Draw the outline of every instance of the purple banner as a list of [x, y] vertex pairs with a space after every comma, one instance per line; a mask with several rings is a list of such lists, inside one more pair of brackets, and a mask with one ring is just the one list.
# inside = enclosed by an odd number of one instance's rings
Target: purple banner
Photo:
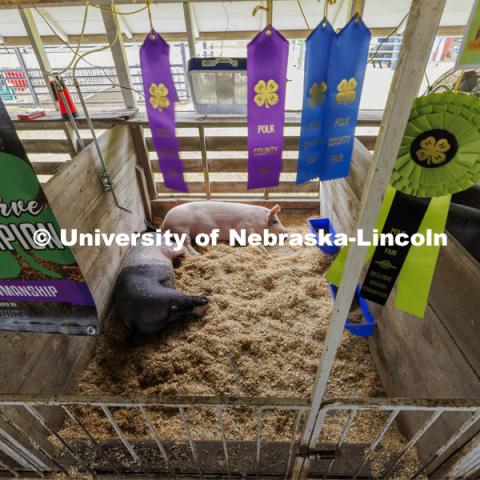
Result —
[[175, 133], [175, 121], [174, 102], [178, 100], [173, 79], [170, 68], [169, 53], [169, 46], [157, 32], [152, 31], [147, 36], [140, 50], [140, 60], [145, 96], [146, 107], [149, 124], [152, 134], [154, 148], [157, 154], [161, 171], [163, 175], [165, 187], [184, 192], [189, 191], [183, 177], [183, 163], [179, 156], [179, 145]]
[[50, 302], [69, 303], [74, 305], [87, 306], [95, 306], [94, 301], [86, 284], [77, 282], [72, 280], [2, 280], [0, 282], [0, 302]]
[[280, 33], [270, 26], [261, 31], [248, 45], [247, 64], [248, 88], [248, 189], [273, 187], [278, 186], [279, 182], [282, 161], [284, 116], [285, 112], [285, 99], [288, 55], [289, 43]]

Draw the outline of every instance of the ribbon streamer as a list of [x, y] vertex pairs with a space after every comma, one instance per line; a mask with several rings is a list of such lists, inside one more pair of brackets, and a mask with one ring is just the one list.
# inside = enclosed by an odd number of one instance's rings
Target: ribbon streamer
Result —
[[[395, 296], [395, 307], [402, 311], [409, 313], [423, 319], [427, 303], [432, 279], [440, 247], [423, 245], [418, 247], [411, 245], [398, 275]], [[434, 233], [444, 233], [451, 196], [445, 196], [431, 198], [417, 231], [425, 236], [428, 229]], [[338, 287], [341, 281], [349, 247], [342, 248], [326, 275], [327, 280]], [[390, 212], [393, 207], [397, 191], [389, 185], [379, 213], [375, 229], [383, 231]], [[365, 266], [374, 257], [376, 246], [370, 246], [365, 259]]]
[[[395, 306], [396, 308], [421, 318], [424, 317], [427, 302], [440, 248], [440, 246], [431, 246], [424, 245], [420, 246], [412, 246], [409, 251], [403, 267], [399, 274], [395, 296]], [[419, 233], [426, 235], [427, 229], [431, 229], [433, 233], [439, 233], [444, 232], [448, 215], [451, 195], [439, 197], [435, 197], [431, 199], [429, 207], [418, 230]]]
[[368, 52], [371, 35], [361, 18], [354, 15], [350, 21], [335, 38], [332, 44], [327, 84], [327, 113], [324, 126], [325, 146], [319, 176], [321, 180], [326, 180], [342, 178], [348, 175], [353, 147], [355, 129], [358, 117], [361, 93], [368, 59]]
[[301, 183], [317, 178], [327, 180], [345, 177], [349, 172], [361, 94], [368, 57], [368, 51], [371, 34], [357, 13], [337, 36], [326, 19], [308, 36], [305, 66], [304, 94], [297, 175], [296, 183]]
[[[405, 246], [396, 245], [378, 246], [375, 251], [364, 280], [360, 294], [365, 298], [381, 305], [385, 304], [399, 275], [411, 246], [412, 245], [407, 237]], [[396, 192], [381, 234], [390, 234], [394, 236], [401, 233], [410, 237], [418, 231], [429, 205], [430, 199], [422, 199]]]
[[299, 156], [296, 183], [299, 184], [319, 177], [321, 166], [322, 152], [324, 145], [323, 129], [325, 116], [327, 112], [326, 104], [327, 78], [330, 61], [331, 46], [336, 34], [331, 25], [327, 21], [323, 21], [311, 32], [306, 41], [304, 92], [299, 149]]
[[175, 133], [175, 119], [174, 104], [178, 99], [170, 68], [169, 53], [169, 46], [157, 32], [152, 30], [145, 39], [140, 51], [140, 60], [146, 103], [146, 109], [153, 140], [153, 144], [158, 157], [160, 167], [166, 187], [182, 192], [187, 192], [188, 188], [183, 176], [184, 167], [179, 155], [179, 145]]
[[248, 101], [248, 189], [265, 188], [278, 186], [280, 176], [284, 138], [283, 134], [288, 53], [288, 42], [279, 32], [269, 25], [256, 36], [248, 45], [247, 51]]

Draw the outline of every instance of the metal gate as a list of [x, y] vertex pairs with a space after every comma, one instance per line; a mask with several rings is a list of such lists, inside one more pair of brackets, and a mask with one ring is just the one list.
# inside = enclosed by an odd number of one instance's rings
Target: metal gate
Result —
[[[303, 399], [265, 398], [176, 397], [168, 398], [105, 396], [51, 396], [0, 396], [0, 464], [3, 470], [19, 478], [48, 478], [60, 471], [69, 476], [81, 472], [97, 477], [113, 475], [117, 478], [137, 475], [205, 477], [239, 477], [288, 478], [297, 475], [313, 478], [392, 478], [400, 472], [404, 475], [396, 478], [417, 478], [433, 464], [442, 462], [459, 440], [479, 429], [480, 405], [464, 401], [413, 401], [389, 399], [339, 399], [326, 402], [319, 411], [323, 427], [313, 445], [307, 448], [300, 443], [305, 418], [310, 409], [309, 402]], [[445, 415], [454, 415], [461, 419], [461, 426], [435, 449], [426, 462], [414, 464], [415, 471], [403, 468], [404, 461], [420, 439]], [[382, 443], [394, 427], [398, 416], [413, 413], [425, 417], [417, 431], [384, 461]], [[363, 439], [364, 427], [357, 429], [356, 437], [348, 438], [356, 429], [355, 424], [360, 418], [362, 425], [375, 425]], [[85, 408], [97, 411], [94, 424], [85, 420]], [[249, 429], [242, 431], [242, 439], [236, 438], [235, 431], [240, 425], [249, 425]], [[199, 428], [207, 430], [208, 439], [198, 434]], [[296, 461], [301, 464], [301, 472], [293, 470]], [[137, 434], [128, 431], [136, 421]], [[384, 421], [372, 420], [375, 416], [385, 417]], [[177, 428], [172, 439], [172, 424]], [[104, 428], [97, 428], [103, 421]]]

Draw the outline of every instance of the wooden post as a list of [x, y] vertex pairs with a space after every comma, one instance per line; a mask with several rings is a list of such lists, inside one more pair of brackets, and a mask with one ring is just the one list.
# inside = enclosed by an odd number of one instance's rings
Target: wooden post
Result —
[[119, 24], [113, 13], [108, 9], [101, 9], [102, 16], [106, 31], [108, 42], [112, 44], [111, 49], [113, 59], [118, 79], [119, 85], [126, 88], [120, 88], [125, 104], [126, 108], [131, 109], [136, 108], [136, 100], [125, 50], [122, 36], [120, 32], [117, 39], [117, 32], [120, 28]]
[[[58, 104], [54, 97], [50, 84], [50, 78], [47, 72], [51, 72], [51, 66], [43, 43], [34, 19], [32, 13], [31, 9], [25, 8], [20, 8], [19, 12], [35, 55], [43, 76], [48, 91], [52, 100], [54, 106], [57, 111], [59, 110]], [[64, 131], [71, 148], [71, 158], [80, 151], [80, 146], [79, 141], [72, 127], [69, 123], [65, 122], [64, 127]]]
[[[446, 0], [413, 0], [398, 63], [392, 82], [383, 120], [362, 199], [357, 228], [363, 230], [365, 239], [371, 239], [378, 215], [396, 159], [411, 110], [412, 104], [418, 93]], [[364, 264], [364, 259], [369, 247], [352, 244], [349, 249], [342, 279], [340, 283], [312, 394], [311, 408], [301, 436], [301, 446], [308, 449], [316, 445], [323, 425], [324, 415], [319, 415], [322, 402], [326, 392], [327, 385], [358, 281]], [[308, 474], [309, 459], [298, 457], [295, 463], [293, 479], [305, 478]]]
[[[203, 125], [198, 128], [199, 134], [201, 153], [201, 158], [204, 178], [205, 194], [208, 200], [211, 198], [211, 194], [209, 176], [209, 172], [205, 131]], [[183, 5], [185, 21], [187, 33], [189, 52], [190, 58], [194, 58], [196, 53], [195, 46], [195, 39], [193, 27], [193, 19], [191, 6], [188, 2], [184, 2]]]
[[[117, 31], [120, 27], [113, 13], [108, 9], [102, 9], [101, 12], [109, 43], [112, 44], [111, 51], [122, 95], [126, 108], [131, 109], [135, 109], [137, 105], [133, 84], [127, 58], [121, 33], [117, 36]], [[147, 149], [143, 128], [137, 124], [130, 126], [130, 133], [134, 142], [138, 161], [143, 170], [149, 198], [153, 200], [157, 198], [157, 192], [152, 169], [149, 158], [149, 153]], [[149, 209], [146, 213], [148, 217]], [[114, 44], [115, 37], [117, 39]]]

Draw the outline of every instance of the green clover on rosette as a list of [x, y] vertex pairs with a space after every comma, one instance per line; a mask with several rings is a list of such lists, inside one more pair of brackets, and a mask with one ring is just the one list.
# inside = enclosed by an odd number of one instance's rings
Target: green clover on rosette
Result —
[[[21, 203], [26, 204], [36, 199], [41, 190], [37, 177], [29, 164], [16, 156], [5, 153], [0, 153], [0, 162], [2, 173], [0, 180], [0, 194], [1, 200], [4, 204]], [[29, 212], [23, 212], [17, 215], [0, 216], [0, 225], [10, 225], [31, 224], [35, 226], [39, 224], [50, 224], [58, 234], [60, 229], [52, 211], [48, 206], [44, 206], [37, 215], [33, 215]], [[66, 247], [62, 249], [34, 249], [33, 254], [39, 259], [59, 265], [70, 265], [76, 262], [70, 249]], [[5, 250], [0, 252], [0, 278], [17, 278], [22, 270], [19, 263], [12, 251]], [[14, 242], [15, 252], [34, 269], [50, 278], [62, 278], [59, 274], [45, 267], [33, 258], [22, 246], [18, 240]]]

